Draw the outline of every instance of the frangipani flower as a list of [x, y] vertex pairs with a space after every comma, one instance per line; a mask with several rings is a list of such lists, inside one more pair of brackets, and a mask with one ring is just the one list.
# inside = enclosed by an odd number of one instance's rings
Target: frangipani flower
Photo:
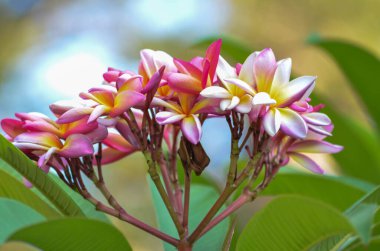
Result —
[[307, 98], [314, 87], [316, 78], [311, 76], [306, 76], [300, 77], [289, 82], [291, 70], [291, 59], [286, 59], [276, 62], [274, 55], [271, 49], [264, 49], [263, 51], [252, 53], [243, 64], [238, 78], [227, 78], [222, 80], [240, 87], [248, 94], [253, 96], [252, 103], [255, 106], [267, 106], [267, 110], [263, 116], [263, 124], [267, 133], [272, 136], [276, 134], [280, 129], [286, 134], [295, 138], [302, 138], [306, 137], [307, 131], [307, 127], [305, 122], [300, 115], [288, 107], [295, 102], [303, 100]]
[[198, 101], [185, 96], [183, 99], [180, 99], [180, 104], [175, 103], [170, 101], [161, 101], [160, 104], [168, 109], [167, 111], [162, 111], [156, 114], [156, 120], [159, 124], [163, 125], [170, 124], [180, 124], [181, 130], [184, 136], [193, 144], [199, 143], [202, 134], [201, 125], [198, 114], [203, 113], [213, 112], [213, 110], [216, 105], [213, 100], [206, 99], [202, 99]]
[[173, 90], [169, 86], [167, 80], [168, 76], [172, 73], [176, 73], [177, 69], [171, 56], [165, 52], [161, 51], [156, 51], [148, 49], [143, 49], [140, 53], [141, 60], [139, 66], [139, 73], [142, 77], [142, 86], [145, 88], [156, 72], [157, 73], [163, 66], [164, 68], [163, 75], [159, 84], [159, 88], [157, 89], [156, 96], [164, 99], [169, 98], [174, 94]]
[[221, 44], [221, 40], [217, 40], [209, 46], [206, 52], [205, 58], [201, 58], [197, 57], [192, 60], [188, 62], [178, 59], [174, 59], [174, 62], [179, 72], [170, 74], [168, 78], [169, 85], [171, 88], [179, 93], [194, 95], [198, 96], [200, 92], [207, 87], [212, 85], [214, 81], [216, 69], [220, 52]]
[[63, 143], [57, 136], [51, 133], [47, 132], [27, 132], [21, 134], [14, 138], [13, 144], [20, 149], [34, 154], [39, 156], [38, 165], [41, 168], [45, 166], [54, 154], [55, 154], [61, 157], [70, 158], [76, 158], [93, 154], [94, 152], [92, 144], [89, 139], [85, 136], [80, 134], [74, 134], [69, 136]]

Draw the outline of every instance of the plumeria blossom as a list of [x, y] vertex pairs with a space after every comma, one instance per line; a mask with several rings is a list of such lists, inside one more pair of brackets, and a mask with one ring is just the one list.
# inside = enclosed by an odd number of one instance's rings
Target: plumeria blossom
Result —
[[142, 86], [145, 87], [147, 86], [149, 82], [155, 74], [157, 72], [164, 66], [164, 71], [155, 96], [165, 99], [169, 98], [174, 95], [174, 91], [169, 87], [167, 79], [170, 74], [177, 72], [177, 68], [174, 63], [173, 59], [170, 55], [165, 52], [161, 51], [156, 51], [148, 49], [145, 49], [140, 52], [141, 60], [139, 64], [139, 73], [142, 77]]
[[[252, 147], [271, 146], [269, 162], [285, 165], [289, 159], [293, 159], [313, 172], [322, 173], [322, 168], [305, 154], [312, 153], [337, 153], [343, 148], [324, 141], [325, 137], [330, 136], [333, 126], [331, 119], [321, 111], [322, 105], [312, 106], [309, 96], [315, 85], [316, 78], [312, 76], [303, 76], [290, 81], [291, 59], [277, 61], [271, 49], [253, 52], [242, 64], [238, 63], [233, 67], [220, 55], [222, 40], [217, 40], [208, 47], [203, 57], [195, 57], [188, 61], [173, 57], [165, 52], [146, 49], [142, 50], [137, 71], [108, 68], [103, 75], [104, 80], [102, 84], [79, 94], [80, 100], [60, 101], [50, 105], [50, 109], [56, 118], [54, 120], [40, 113], [17, 113], [15, 118], [2, 119], [1, 125], [8, 139], [46, 171], [51, 166], [65, 169], [71, 161], [86, 161], [95, 165], [112, 163], [137, 151], [152, 152], [162, 147], [161, 141], [165, 142], [170, 152], [178, 153], [179, 140], [186, 139], [190, 145], [198, 145], [198, 153], [207, 160], [201, 146], [202, 124], [207, 118], [224, 115], [229, 118], [230, 128], [244, 126], [244, 121], [248, 121], [254, 128], [256, 140], [268, 140]], [[240, 137], [243, 132], [250, 132], [254, 130], [239, 130], [235, 128], [234, 137]]]
[[237, 72], [237, 70], [229, 65], [224, 58], [220, 56], [219, 59], [218, 66], [216, 71], [219, 78], [222, 86], [215, 85], [208, 87], [201, 92], [201, 95], [208, 98], [214, 98], [221, 99], [220, 105], [220, 109], [224, 111], [229, 110], [234, 110], [241, 113], [247, 113], [251, 111], [252, 105], [252, 96], [238, 86], [225, 81], [225, 79], [232, 78], [240, 78], [244, 79], [245, 70], [247, 67], [247, 61], [243, 64], [244, 70]]
[[286, 59], [276, 62], [275, 57], [271, 49], [264, 49], [263, 51], [252, 53], [247, 59], [242, 66], [238, 78], [224, 78], [223, 80], [240, 88], [253, 97], [252, 102], [253, 106], [264, 106], [265, 111], [263, 117], [263, 124], [266, 131], [269, 135], [274, 136], [280, 129], [287, 135], [297, 138], [302, 138], [306, 137], [307, 131], [307, 126], [303, 118], [295, 111], [289, 108], [294, 102], [303, 100], [307, 98], [315, 86], [315, 77], [311, 76], [306, 76], [300, 77], [289, 82], [291, 70], [291, 59]]

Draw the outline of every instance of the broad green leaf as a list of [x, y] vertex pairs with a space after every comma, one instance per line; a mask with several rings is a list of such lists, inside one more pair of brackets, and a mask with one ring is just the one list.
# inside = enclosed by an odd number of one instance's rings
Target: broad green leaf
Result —
[[357, 202], [345, 212], [346, 215], [350, 220], [352, 224], [356, 229], [364, 244], [369, 244], [371, 237], [372, 227], [374, 223], [375, 216], [380, 205], [380, 187], [378, 187], [371, 192], [367, 194]]
[[3, 197], [19, 201], [28, 206], [32, 208], [47, 218], [56, 218], [62, 215], [59, 213], [34, 193], [30, 190], [22, 183], [17, 180], [12, 176], [0, 169], [0, 197]]
[[224, 57], [235, 60], [235, 61], [243, 63], [248, 56], [254, 51], [249, 48], [250, 47], [239, 41], [239, 40], [229, 36], [211, 36], [204, 38], [194, 43], [193, 47], [201, 49], [205, 49], [213, 42], [220, 38], [222, 38], [222, 44], [221, 55]]
[[346, 235], [339, 234], [339, 235], [332, 236], [320, 241], [315, 245], [308, 249], [308, 251], [337, 251], [342, 245], [342, 244], [350, 238], [350, 234]]
[[0, 158], [26, 178], [52, 202], [64, 215], [73, 216], [84, 216], [84, 215], [80, 208], [70, 196], [64, 191], [45, 173], [39, 168], [26, 156], [18, 149], [14, 146], [1, 135], [0, 136]]
[[10, 236], [8, 240], [15, 241], [22, 241], [46, 251], [64, 251], [71, 250], [92, 251], [115, 250], [132, 250], [129, 244], [120, 231], [111, 225], [100, 221], [85, 219], [66, 218], [68, 219], [62, 219], [54, 220], [33, 225], [19, 230]]
[[241, 251], [253, 251], [257, 250], [262, 251], [271, 251], [275, 250], [290, 251], [308, 250], [323, 241], [331, 237], [340, 235], [343, 236], [355, 231], [346, 217], [333, 207], [322, 202], [304, 197], [296, 196], [283, 196], [275, 199], [271, 202], [263, 209], [253, 216], [244, 229], [239, 237], [236, 250]]
[[378, 103], [380, 88], [380, 60], [374, 54], [359, 46], [342, 40], [326, 39], [316, 36], [312, 36], [309, 40], [310, 43], [325, 50], [335, 61], [346, 76], [367, 107], [370, 114], [371, 114], [378, 126], [380, 126], [380, 107]]
[[11, 234], [17, 230], [26, 226], [34, 224], [45, 220], [45, 217], [44, 217], [33, 209], [17, 201], [9, 199], [4, 198], [0, 198], [0, 243], [3, 243], [7, 238]]
[[280, 195], [291, 194], [304, 196], [320, 200], [336, 208], [341, 211], [343, 211], [351, 206], [357, 200], [366, 194], [366, 191], [352, 184], [346, 184], [347, 181], [343, 182], [344, 178], [336, 178], [331, 176], [310, 174], [297, 172], [298, 173], [279, 173], [271, 183], [260, 195]]
[[[203, 218], [219, 196], [219, 194], [213, 187], [199, 184], [192, 184], [191, 186], [189, 224], [189, 232], [191, 233]], [[220, 250], [229, 227], [229, 220], [225, 220], [211, 230], [196, 242], [193, 247], [193, 251], [214, 250]], [[161, 199], [159, 194], [153, 183], [149, 177], [149, 182], [151, 189], [154, 204], [157, 216], [159, 228], [166, 233], [177, 238], [178, 238], [178, 234], [167, 210]], [[177, 250], [172, 246], [165, 243], [164, 246], [165, 250]]]
[[58, 176], [51, 174], [48, 175], [53, 179], [56, 184], [60, 186], [62, 190], [64, 190], [76, 203], [81, 209], [86, 217], [88, 218], [100, 220], [105, 222], [110, 223], [110, 221], [107, 216], [103, 213], [96, 210], [95, 206], [85, 199], [77, 192], [73, 190], [62, 181]]

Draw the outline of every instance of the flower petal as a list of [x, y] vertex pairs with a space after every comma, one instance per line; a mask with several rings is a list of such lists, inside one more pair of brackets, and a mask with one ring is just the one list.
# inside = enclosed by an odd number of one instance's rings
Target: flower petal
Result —
[[302, 154], [292, 152], [292, 153], [289, 154], [291, 158], [304, 167], [312, 172], [320, 174], [322, 174], [325, 172], [318, 164], [308, 157]]
[[233, 96], [229, 105], [226, 109], [229, 110], [231, 110], [235, 108], [240, 102], [240, 98], [236, 96]]
[[93, 155], [94, 151], [93, 147], [90, 141], [86, 136], [79, 134], [73, 134], [68, 137], [65, 142], [63, 148], [57, 151], [60, 155], [66, 158], [76, 158], [88, 155]]
[[116, 150], [112, 148], [107, 148], [102, 150], [102, 158], [101, 163], [105, 165], [105, 164], [109, 164], [117, 161], [129, 155], [135, 151], [137, 150], [135, 149], [134, 149], [129, 152], [123, 152]]
[[252, 107], [252, 96], [246, 94], [242, 97], [240, 97], [240, 101], [238, 105], [235, 108], [236, 111], [242, 113], [249, 113], [251, 111]]
[[60, 135], [60, 133], [59, 129], [50, 123], [47, 122], [43, 120], [38, 120], [40, 121], [26, 121], [24, 127], [26, 129], [30, 131], [31, 131], [50, 132], [57, 135]]
[[267, 105], [276, 104], [276, 101], [270, 97], [268, 93], [264, 92], [259, 92], [253, 97], [252, 102], [253, 105]]
[[201, 128], [201, 124], [197, 116], [193, 115], [190, 115], [182, 120], [181, 125], [181, 130], [183, 134], [192, 144], [196, 144], [200, 142], [202, 132]]
[[109, 133], [106, 139], [104, 139], [103, 143], [109, 147], [110, 147], [119, 151], [126, 152], [131, 152], [136, 149], [126, 140], [119, 134], [111, 133]]
[[255, 91], [254, 91], [253, 87], [252, 87], [245, 82], [239, 79], [235, 78], [228, 78], [223, 80], [227, 81], [226, 82], [234, 85], [239, 87], [245, 91], [249, 94], [253, 96], [255, 95]]
[[119, 93], [118, 93], [116, 97], [115, 96], [115, 101], [113, 109], [111, 110], [109, 114], [111, 117], [115, 117], [120, 115], [125, 112], [130, 108], [144, 101], [146, 97], [142, 94], [138, 92], [132, 91], [124, 91]]
[[1, 126], [5, 133], [11, 137], [12, 138], [13, 138], [26, 131], [25, 130], [23, 127], [24, 123], [21, 121], [15, 119], [7, 118], [2, 120], [1, 121]]
[[167, 111], [164, 111], [157, 113], [156, 118], [157, 123], [158, 123], [162, 125], [175, 123], [181, 121], [184, 117], [185, 119], [186, 115]]
[[220, 52], [222, 43], [222, 39], [218, 39], [210, 45], [206, 51], [205, 60], [206, 58], [209, 62], [209, 70], [208, 70], [211, 81], [213, 81], [218, 63]]
[[265, 130], [270, 136], [274, 136], [279, 130], [281, 125], [281, 116], [280, 112], [276, 109], [271, 109], [264, 115], [263, 120], [263, 125]]
[[337, 153], [343, 150], [343, 147], [339, 145], [332, 144], [328, 142], [319, 140], [304, 140], [306, 141], [302, 141], [292, 144], [288, 149], [288, 151], [294, 152], [313, 153]]
[[224, 88], [217, 86], [211, 86], [206, 88], [205, 88], [200, 94], [205, 97], [210, 98], [230, 98], [232, 95]]
[[302, 116], [306, 122], [307, 122], [314, 125], [319, 126], [325, 126], [331, 124], [331, 120], [330, 119], [326, 114], [317, 112], [315, 112], [311, 113], [303, 114]]
[[48, 162], [52, 156], [57, 150], [57, 148], [53, 147], [49, 149], [45, 154], [41, 155], [38, 161], [38, 165], [40, 168], [44, 168]]
[[93, 112], [94, 108], [73, 108], [64, 113], [58, 118], [56, 122], [60, 124], [70, 123], [81, 119], [86, 116], [90, 115]]
[[277, 66], [275, 57], [273, 51], [269, 48], [267, 48], [259, 52], [254, 61], [253, 66], [254, 73], [257, 90], [261, 92], [269, 92], [270, 90], [275, 71]]
[[281, 89], [283, 86], [288, 84], [290, 79], [291, 70], [292, 62], [290, 58], [289, 58], [282, 60], [277, 63], [277, 67], [275, 71], [274, 75], [270, 92], [273, 93], [277, 93], [277, 91]]
[[293, 80], [288, 84], [282, 86], [280, 90], [276, 90], [278, 91], [272, 95], [276, 100], [278, 104], [278, 106], [283, 107], [284, 107], [288, 106], [297, 101], [301, 100], [310, 94], [313, 89], [315, 85], [315, 83], [316, 77], [310, 76], [303, 76]]
[[180, 73], [173, 73], [169, 75], [168, 79], [168, 83], [171, 88], [176, 91], [188, 94], [192, 94], [197, 95], [202, 91], [202, 87], [200, 79], [195, 78], [189, 75], [184, 74]]
[[51, 133], [47, 132], [27, 132], [19, 135], [14, 139], [14, 142], [21, 143], [30, 143], [48, 147], [54, 147], [61, 148], [62, 144], [59, 138], [55, 135]]
[[292, 137], [297, 138], [305, 138], [307, 134], [307, 125], [306, 123], [299, 114], [290, 109], [286, 108], [278, 108], [278, 110], [281, 114], [281, 130], [286, 134]]
[[257, 58], [258, 53], [257, 52], [253, 52], [255, 53], [250, 54], [242, 65], [239, 74], [239, 79], [240, 79], [245, 82], [252, 86], [253, 86], [254, 82], [254, 75], [253, 66], [256, 56]]
[[98, 143], [104, 140], [107, 136], [108, 135], [108, 131], [106, 127], [102, 125], [98, 124], [97, 128], [85, 134], [84, 135], [89, 139], [92, 144]]
[[104, 105], [99, 105], [95, 107], [92, 112], [90, 116], [89, 117], [87, 122], [90, 123], [96, 121], [96, 119], [103, 115], [105, 115], [106, 112], [109, 111], [109, 107], [107, 107]]
[[139, 144], [138, 140], [134, 134], [132, 132], [130, 128], [125, 120], [119, 120], [115, 126], [116, 130], [129, 142], [133, 145], [136, 146]]

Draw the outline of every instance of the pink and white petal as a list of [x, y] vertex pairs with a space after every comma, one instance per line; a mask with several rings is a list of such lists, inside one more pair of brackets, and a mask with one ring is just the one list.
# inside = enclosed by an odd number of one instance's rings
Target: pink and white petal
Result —
[[201, 79], [202, 77], [202, 71], [196, 66], [189, 62], [176, 58], [172, 60], [173, 61], [179, 72], [185, 75], [189, 75], [192, 76], [197, 79]]
[[43, 120], [39, 120], [41, 121], [26, 121], [24, 127], [26, 129], [29, 131], [33, 131], [48, 132], [58, 135], [60, 135], [60, 133], [59, 129], [50, 123], [47, 122]]
[[73, 108], [64, 113], [58, 118], [56, 122], [60, 124], [64, 124], [73, 122], [81, 119], [84, 117], [89, 115], [93, 112], [94, 108]]
[[306, 95], [310, 94], [313, 89], [315, 85], [315, 83], [316, 77], [310, 76], [303, 76], [293, 80], [288, 84], [282, 86], [281, 89], [276, 92], [273, 97], [277, 100], [278, 104], [278, 106], [283, 107], [284, 107], [288, 106], [297, 101], [298, 101], [302, 100], [305, 96]]
[[280, 111], [281, 117], [281, 129], [285, 134], [294, 138], [301, 139], [305, 138], [307, 134], [307, 125], [306, 123], [300, 115], [296, 112], [290, 109], [286, 108], [278, 108], [279, 113]]
[[102, 142], [107, 136], [108, 135], [108, 131], [106, 127], [100, 124], [98, 124], [97, 128], [85, 134], [84, 134], [90, 141], [93, 144]]
[[258, 54], [258, 52], [255, 52], [250, 54], [242, 65], [239, 74], [239, 79], [240, 79], [245, 82], [252, 86], [254, 85], [254, 73], [253, 68], [254, 62]]
[[110, 70], [112, 71], [108, 71], [103, 74], [103, 78], [106, 82], [110, 83], [111, 82], [115, 82], [120, 75], [121, 73], [120, 71]]
[[253, 64], [253, 68], [257, 90], [261, 92], [270, 92], [271, 85], [277, 65], [275, 57], [273, 51], [269, 48], [267, 48], [258, 53]]
[[162, 125], [175, 123], [181, 121], [184, 117], [185, 119], [186, 115], [167, 111], [163, 111], [156, 114], [156, 119], [157, 123], [161, 124]]
[[211, 113], [217, 113], [220, 111], [219, 108], [220, 99], [204, 98], [202, 98], [196, 102], [192, 107], [190, 111], [190, 114]]
[[229, 105], [226, 109], [229, 110], [231, 110], [235, 108], [240, 102], [240, 98], [236, 96], [233, 96]]
[[14, 142], [23, 143], [30, 143], [48, 147], [54, 147], [61, 148], [62, 144], [59, 138], [54, 134], [47, 132], [27, 132], [21, 134], [14, 138]]
[[154, 73], [146, 85], [141, 91], [142, 94], [151, 93], [153, 97], [159, 86], [162, 79], [165, 68], [165, 66], [162, 66], [158, 71]]
[[142, 90], [142, 76], [140, 75], [134, 75], [132, 76], [128, 74], [122, 74], [118, 79], [116, 83], [116, 85], [118, 92], [126, 91], [127, 90], [134, 91], [138, 91], [138, 92]]
[[103, 143], [109, 147], [110, 147], [119, 151], [126, 152], [130, 152], [134, 150], [135, 148], [126, 140], [119, 134], [111, 133], [109, 133], [107, 137], [107, 138], [104, 139]]
[[193, 115], [190, 115], [182, 120], [181, 125], [181, 130], [183, 134], [186, 138], [188, 140], [193, 144], [196, 144], [200, 142], [202, 132], [201, 128], [201, 124], [197, 116]]
[[58, 152], [60, 156], [67, 158], [76, 158], [89, 155], [92, 155], [94, 152], [93, 146], [89, 139], [85, 136], [80, 134], [73, 134], [68, 137], [65, 142], [63, 147], [61, 149], [57, 150], [57, 154]]
[[115, 128], [120, 134], [121, 135], [129, 142], [133, 145], [135, 146], [139, 145], [138, 139], [136, 137], [132, 132], [130, 128], [125, 120], [119, 120], [115, 126]]
[[292, 62], [290, 58], [289, 58], [281, 60], [277, 63], [277, 67], [275, 71], [270, 91], [272, 93], [276, 93], [280, 91], [283, 86], [288, 84], [290, 79], [291, 70]]
[[219, 56], [218, 65], [216, 71], [216, 73], [219, 79], [223, 81], [222, 82], [227, 78], [237, 78], [236, 69], [229, 64], [222, 56]]
[[310, 132], [311, 131], [316, 135], [308, 135], [308, 138], [311, 137], [319, 139], [325, 138], [327, 136], [332, 136], [331, 130], [327, 129], [323, 126], [318, 126], [310, 125], [309, 123], [308, 127]]
[[176, 103], [168, 101], [166, 101], [156, 97], [154, 97], [152, 101], [151, 106], [156, 107], [164, 107], [169, 109], [178, 113], [182, 113], [182, 110], [180, 106]]
[[252, 96], [245, 94], [244, 96], [240, 98], [240, 102], [239, 103], [235, 108], [236, 111], [242, 113], [249, 113], [251, 111], [252, 107]]
[[7, 118], [2, 120], [1, 121], [1, 126], [5, 133], [11, 137], [12, 138], [13, 138], [26, 131], [25, 130], [23, 127], [24, 123], [21, 121], [15, 119]]
[[200, 79], [195, 78], [189, 75], [184, 74], [180, 73], [173, 73], [169, 75], [168, 79], [168, 83], [171, 88], [176, 91], [182, 93], [198, 95], [202, 90], [202, 85]]
[[331, 120], [326, 114], [317, 112], [312, 112], [314, 113], [307, 113], [302, 115], [305, 121], [311, 124], [318, 126], [324, 126], [328, 125], [332, 123]]
[[102, 150], [102, 158], [101, 163], [105, 165], [108, 164], [115, 162], [131, 154], [137, 150], [134, 150], [130, 152], [122, 152], [111, 148], [107, 148]]
[[328, 142], [319, 140], [304, 140], [306, 141], [302, 141], [292, 144], [288, 149], [288, 151], [294, 152], [313, 153], [331, 153], [329, 154], [337, 153], [343, 150], [343, 147], [339, 145], [332, 144]]
[[220, 105], [220, 108], [222, 111], [226, 111], [228, 107], [229, 107], [231, 103], [231, 99], [225, 99], [221, 101], [219, 105]]
[[110, 109], [110, 108], [103, 105], [99, 105], [95, 107], [89, 117], [87, 123], [91, 123], [95, 121], [101, 116], [106, 114]]
[[210, 98], [229, 98], [233, 96], [224, 88], [217, 86], [211, 86], [206, 88], [200, 93], [200, 94], [205, 97]]
[[253, 105], [267, 105], [276, 104], [276, 100], [272, 99], [268, 93], [264, 92], [259, 92], [253, 97], [252, 102]]
[[45, 166], [46, 169], [46, 166], [52, 156], [57, 150], [57, 148], [53, 147], [49, 149], [45, 154], [41, 155], [38, 161], [38, 165], [42, 170]]
[[325, 171], [315, 162], [310, 158], [302, 154], [292, 152], [288, 154], [292, 159], [305, 168], [309, 170], [314, 173], [323, 174]]
[[21, 120], [28, 120], [33, 121], [40, 120], [44, 120], [50, 123], [55, 123], [49, 117], [41, 113], [37, 112], [30, 112], [28, 113], [15, 113], [15, 116]]
[[281, 116], [280, 112], [276, 109], [271, 109], [264, 115], [263, 120], [263, 125], [265, 130], [270, 136], [274, 136], [279, 130], [281, 125]]
[[251, 86], [245, 82], [239, 79], [235, 78], [228, 78], [223, 80], [227, 81], [226, 82], [234, 85], [239, 87], [243, 90], [245, 91], [252, 96], [254, 96], [256, 92], [255, 91], [252, 86]]
[[130, 108], [139, 104], [143, 103], [144, 99], [145, 101], [145, 96], [142, 94], [138, 92], [132, 91], [124, 91], [119, 93], [118, 93], [115, 99], [114, 107], [111, 110], [109, 114], [111, 117], [115, 117], [120, 115], [125, 112]]
[[46, 151], [50, 148], [49, 147], [33, 143], [21, 142], [12, 142], [14, 143], [12, 144], [21, 150], [37, 150]]
[[140, 51], [141, 62], [149, 78], [154, 74], [157, 70], [156, 66], [154, 62], [155, 51], [154, 51], [150, 49], [144, 49]]

